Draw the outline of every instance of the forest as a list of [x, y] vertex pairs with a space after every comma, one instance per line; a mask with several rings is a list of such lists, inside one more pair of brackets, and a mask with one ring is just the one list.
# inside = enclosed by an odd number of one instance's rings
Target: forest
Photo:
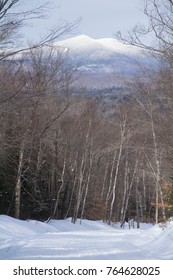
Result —
[[[173, 2], [168, 0], [161, 6], [160, 1], [150, 0], [145, 3], [144, 12], [149, 19], [149, 25], [146, 30], [138, 25], [126, 39], [119, 33], [119, 38], [125, 43], [136, 45], [152, 53], [159, 60], [160, 68], [155, 70], [139, 68], [140, 75], [133, 77], [130, 82], [124, 81], [129, 91], [129, 98], [120, 100], [110, 99], [111, 115], [108, 109], [104, 111], [97, 97], [88, 93], [85, 87], [79, 95], [75, 90], [73, 83], [78, 76], [77, 70], [68, 63], [68, 53], [65, 57], [50, 43], [63, 32], [67, 32], [74, 26], [66, 25], [49, 35], [35, 46], [30, 46], [21, 51], [9, 51], [8, 43], [16, 30], [20, 29], [21, 16], [11, 25], [11, 9], [19, 0], [0, 1], [0, 153], [0, 213], [23, 219], [35, 219], [40, 220], [72, 218], [73, 224], [78, 219], [103, 220], [108, 223], [119, 221], [124, 221], [127, 216], [137, 221], [154, 222], [164, 221], [173, 215], [173, 126], [173, 76], [172, 67], [173, 59], [172, 55], [173, 39]], [[154, 46], [147, 46], [140, 39], [146, 32], [154, 34], [158, 41]]]

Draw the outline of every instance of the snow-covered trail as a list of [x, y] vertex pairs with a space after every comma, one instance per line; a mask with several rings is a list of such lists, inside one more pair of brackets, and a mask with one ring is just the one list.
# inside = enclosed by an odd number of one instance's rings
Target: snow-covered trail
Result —
[[7, 216], [1, 215], [0, 218], [0, 259], [33, 259], [42, 260], [49, 259], [74, 260], [96, 260], [103, 259], [107, 260], [148, 259], [173, 259], [173, 246], [171, 243], [173, 228], [173, 224], [170, 224], [168, 228], [164, 230], [157, 226], [145, 227], [141, 229], [133, 229], [129, 230], [128, 228], [122, 229], [110, 226], [100, 221], [96, 222], [84, 220], [82, 224], [72, 224], [69, 219], [62, 221], [50, 221], [48, 224], [35, 221], [19, 221]]
[[[12, 244], [7, 242], [5, 247], [0, 253], [0, 259], [2, 254], [3, 259], [71, 259], [130, 259], [152, 259], [153, 257], [149, 251], [143, 250], [133, 242], [127, 231], [125, 233], [121, 233], [117, 230], [105, 232], [103, 231], [98, 232], [90, 230], [88, 231], [77, 233], [79, 232], [59, 233], [49, 233], [32, 237], [24, 238], [17, 240]], [[135, 234], [134, 238], [139, 237]]]

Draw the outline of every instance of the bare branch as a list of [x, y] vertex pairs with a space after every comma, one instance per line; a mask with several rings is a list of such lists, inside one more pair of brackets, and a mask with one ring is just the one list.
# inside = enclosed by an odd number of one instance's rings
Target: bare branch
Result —
[[[144, 0], [144, 13], [149, 21], [147, 26], [140, 25], [136, 25], [132, 31], [128, 32], [128, 36], [122, 36], [121, 32], [117, 32], [116, 36], [119, 40], [126, 44], [137, 46], [145, 50], [147, 50], [153, 53], [159, 54], [160, 57], [164, 58], [168, 61], [172, 61], [173, 41], [173, 1], [171, 0], [164, 1], [158, 0]], [[153, 43], [146, 43], [145, 39], [149, 36], [153, 39]]]
[[[51, 29], [49, 33], [43, 37], [38, 42], [33, 45], [31, 44], [27, 47], [17, 48], [17, 44], [19, 37], [18, 30], [27, 22], [32, 19], [43, 18], [45, 12], [48, 7], [47, 4], [42, 5], [30, 10], [25, 11], [13, 12], [13, 8], [20, 0], [10, 0], [2, 1], [0, 0], [0, 61], [6, 59], [22, 52], [26, 52], [32, 49], [36, 49], [40, 48], [45, 45], [52, 44], [52, 42], [56, 40], [65, 34], [71, 33], [73, 29], [77, 27], [80, 22], [80, 18], [71, 23], [63, 22], [59, 22], [57, 26]], [[16, 34], [16, 38], [14, 37]]]
[[0, 3], [0, 21], [3, 17], [4, 19], [4, 17], [11, 8], [18, 2], [20, 1], [18, 0], [1, 0]]

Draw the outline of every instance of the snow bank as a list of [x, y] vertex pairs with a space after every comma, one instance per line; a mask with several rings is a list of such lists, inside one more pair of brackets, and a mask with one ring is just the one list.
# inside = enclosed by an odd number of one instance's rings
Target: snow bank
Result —
[[[45, 223], [44, 223], [37, 221], [33, 221], [29, 220], [27, 221], [18, 220], [14, 218], [8, 216], [2, 215], [0, 215], [0, 238], [7, 238], [20, 237], [36, 235], [40, 234], [45, 233], [51, 230], [51, 228], [51, 226]], [[52, 229], [53, 230], [55, 230], [55, 228]]]
[[166, 224], [160, 224], [154, 227], [151, 231], [152, 234], [153, 232], [153, 236], [157, 232], [157, 235], [152, 237], [154, 238], [153, 239], [152, 241], [148, 243], [148, 245], [150, 248], [151, 252], [155, 252], [161, 259], [173, 259], [173, 221], [169, 220]]

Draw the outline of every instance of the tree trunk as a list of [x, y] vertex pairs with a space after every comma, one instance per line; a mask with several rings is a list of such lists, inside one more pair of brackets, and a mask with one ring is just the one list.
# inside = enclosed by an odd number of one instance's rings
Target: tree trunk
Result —
[[63, 168], [61, 176], [61, 184], [57, 192], [57, 195], [55, 204], [53, 213], [52, 217], [54, 218], [56, 218], [54, 217], [59, 218], [58, 208], [59, 204], [59, 200], [60, 194], [63, 188], [64, 184], [64, 177], [66, 166], [66, 151], [65, 153], [63, 167]]
[[23, 140], [20, 147], [19, 153], [19, 157], [18, 168], [16, 181], [15, 190], [15, 218], [20, 219], [20, 213], [21, 197], [21, 174], [23, 165], [24, 149], [25, 145], [25, 141]]
[[117, 162], [115, 176], [114, 175], [114, 180], [112, 192], [112, 196], [110, 212], [109, 217], [109, 224], [111, 223], [113, 214], [113, 208], [115, 200], [115, 195], [117, 182], [119, 169], [121, 158], [123, 146], [125, 138], [125, 133], [126, 121], [124, 120], [122, 125], [121, 128], [121, 137], [119, 151]]
[[81, 218], [80, 223], [82, 223], [82, 221], [84, 213], [86, 203], [86, 199], [88, 194], [89, 185], [91, 176], [91, 172], [93, 160], [92, 159], [92, 155], [90, 155], [89, 172], [88, 170], [87, 182], [85, 190], [85, 193], [82, 207]]

